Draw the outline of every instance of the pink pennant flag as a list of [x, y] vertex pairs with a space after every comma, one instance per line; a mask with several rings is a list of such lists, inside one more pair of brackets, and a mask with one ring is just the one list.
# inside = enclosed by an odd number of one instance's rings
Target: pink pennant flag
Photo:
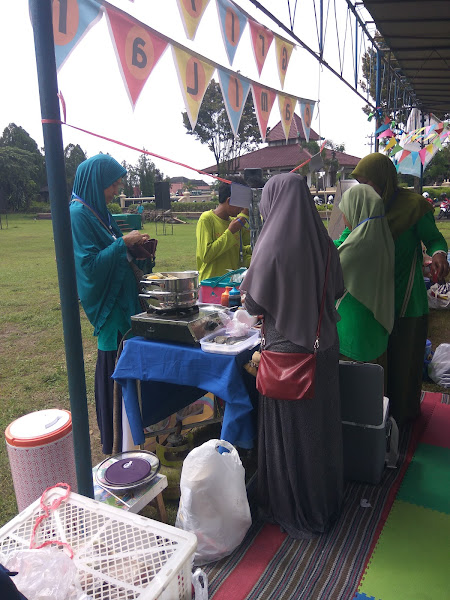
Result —
[[119, 66], [133, 109], [144, 86], [150, 74], [169, 44], [166, 41], [158, 37], [154, 31], [144, 26], [130, 16], [120, 11], [116, 11], [111, 5], [105, 6], [109, 28]]
[[391, 129], [387, 129], [380, 133], [380, 134], [377, 139], [380, 139], [386, 137], [392, 137], [395, 135], [392, 131]]
[[420, 160], [421, 158], [422, 165], [424, 165], [427, 152], [427, 150], [426, 148], [422, 148], [419, 152]]
[[253, 50], [259, 75], [260, 75], [263, 67], [271, 44], [274, 36], [271, 30], [250, 19], [248, 21], [250, 28]]
[[273, 105], [275, 100], [276, 94], [274, 90], [267, 88], [255, 83], [252, 83], [252, 94], [258, 123], [261, 135], [262, 141], [265, 142], [268, 122]]

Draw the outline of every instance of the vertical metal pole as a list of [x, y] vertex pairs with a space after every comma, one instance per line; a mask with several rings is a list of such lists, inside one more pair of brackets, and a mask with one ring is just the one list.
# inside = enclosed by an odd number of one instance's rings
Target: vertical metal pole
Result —
[[53, 231], [56, 255], [68, 378], [78, 490], [80, 494], [93, 498], [92, 468], [82, 341], [73, 249], [65, 171], [63, 143], [61, 130], [56, 67], [54, 50], [51, 0], [30, 0], [30, 10], [34, 34], [36, 60], [42, 119], [55, 121], [55, 123], [43, 123], [43, 131], [47, 177], [51, 207]]
[[[419, 189], [419, 193], [422, 194], [423, 190], [423, 177], [424, 167], [422, 161], [420, 163], [420, 174]], [[421, 109], [421, 127], [425, 127], [425, 119], [423, 111], [423, 109]], [[422, 136], [421, 141], [421, 147], [423, 150], [424, 144], [424, 139]]]
[[358, 80], [358, 20], [355, 14], [355, 61], [354, 66], [355, 86], [355, 90], [357, 90]]
[[[382, 53], [378, 48], [377, 52], [376, 75], [376, 108], [379, 109], [381, 102], [381, 63]], [[379, 148], [379, 142], [378, 137], [379, 136], [375, 135], [375, 152], [378, 152]], [[381, 122], [377, 114], [376, 121], [376, 131], [380, 126]]]
[[319, 47], [320, 59], [324, 58], [323, 57], [323, 49], [324, 51], [323, 44], [323, 0], [320, 0], [320, 38]]

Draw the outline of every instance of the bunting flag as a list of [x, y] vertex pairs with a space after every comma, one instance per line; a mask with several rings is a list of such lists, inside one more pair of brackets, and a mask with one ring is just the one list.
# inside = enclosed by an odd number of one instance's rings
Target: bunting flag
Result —
[[93, 25], [101, 18], [102, 14], [100, 3], [94, 0], [68, 0], [64, 1], [58, 0], [53, 0], [52, 7], [52, 14], [56, 65], [58, 72], [72, 51]]
[[252, 92], [254, 105], [262, 141], [265, 142], [269, 117], [276, 97], [275, 91], [269, 88], [266, 88], [256, 83], [252, 83]]
[[419, 154], [422, 164], [423, 165], [424, 165], [426, 157], [427, 150], [424, 148], [420, 150], [418, 154]]
[[414, 165], [419, 155], [418, 152], [411, 152], [411, 157], [412, 165]]
[[249, 19], [249, 23], [253, 50], [259, 75], [260, 75], [263, 67], [270, 47], [273, 40], [274, 35], [271, 30], [268, 29], [262, 25], [251, 19]]
[[294, 114], [295, 107], [296, 107], [297, 100], [296, 98], [279, 93], [278, 98], [281, 120], [283, 128], [285, 134], [286, 142], [288, 141], [290, 128]]
[[236, 51], [247, 22], [247, 18], [242, 12], [237, 10], [234, 4], [233, 4], [228, 0], [216, 0], [220, 26], [225, 47], [230, 63], [232, 66]]
[[390, 128], [387, 129], [381, 132], [377, 139], [381, 139], [387, 137], [391, 137], [395, 136], [395, 135]]
[[305, 136], [306, 142], [309, 142], [310, 132], [311, 126], [315, 104], [316, 103], [312, 102], [300, 101], [300, 113], [304, 132]]
[[236, 75], [222, 69], [217, 68], [221, 90], [229, 119], [235, 137], [237, 136], [240, 120], [249, 91], [250, 87], [250, 83], [248, 80], [241, 78]]
[[384, 150], [387, 152], [396, 145], [397, 141], [395, 137], [391, 137], [389, 141], [385, 147]]
[[433, 144], [430, 144], [426, 146], [426, 150], [431, 154], [433, 155], [435, 152], [435, 148]]
[[182, 20], [186, 35], [190, 40], [194, 40], [199, 23], [210, 0], [177, 0], [178, 6]]
[[110, 32], [119, 66], [133, 109], [144, 86], [150, 74], [167, 47], [167, 42], [153, 33], [151, 29], [147, 28], [131, 17], [107, 5], [106, 10]]
[[200, 107], [206, 90], [209, 84], [216, 67], [179, 48], [172, 46], [173, 55], [184, 100], [186, 109], [192, 129], [194, 129], [196, 124]]
[[403, 150], [401, 155], [399, 159], [398, 160], [399, 163], [403, 161], [406, 157], [410, 155], [410, 152], [406, 150]]
[[279, 77], [282, 89], [284, 88], [285, 77], [293, 49], [294, 45], [288, 42], [279, 36], [275, 35], [275, 45], [277, 64]]

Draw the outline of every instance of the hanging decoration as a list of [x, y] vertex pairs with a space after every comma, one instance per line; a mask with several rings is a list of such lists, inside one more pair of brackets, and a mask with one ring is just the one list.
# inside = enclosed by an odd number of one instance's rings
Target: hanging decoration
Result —
[[200, 108], [204, 95], [212, 77], [215, 67], [209, 63], [200, 59], [195, 55], [174, 46], [172, 46], [173, 54], [186, 110], [193, 130], [196, 124]]
[[309, 102], [300, 100], [300, 111], [303, 128], [305, 136], [306, 142], [309, 142], [310, 131], [313, 115], [315, 104], [314, 102]]
[[276, 97], [276, 92], [273, 90], [255, 83], [252, 83], [252, 89], [253, 101], [262, 141], [265, 142], [269, 117]]
[[62, 66], [73, 50], [94, 24], [102, 17], [102, 13], [100, 4], [94, 0], [71, 0], [63, 3], [59, 1], [53, 0], [52, 7], [53, 32], [54, 36], [56, 67], [58, 71]]
[[106, 11], [108, 23], [119, 66], [133, 109], [142, 90], [150, 74], [166, 49], [168, 45], [166, 41], [154, 35], [152, 31], [131, 17], [111, 7], [106, 7]]
[[190, 40], [194, 40], [199, 24], [206, 8], [210, 0], [177, 0], [178, 6], [182, 20], [186, 35]]
[[270, 47], [274, 37], [274, 34], [269, 29], [253, 20], [249, 18], [249, 25], [251, 34], [252, 46], [255, 59], [259, 75], [260, 75], [266, 59]]
[[232, 65], [236, 51], [247, 22], [247, 17], [235, 7], [235, 5], [228, 0], [216, 0], [216, 2], [219, 18], [219, 22], [225, 47], [230, 64]]
[[217, 71], [224, 101], [231, 127], [236, 138], [240, 121], [250, 87], [249, 81], [227, 71], [218, 68]]
[[279, 107], [280, 111], [281, 121], [285, 135], [286, 143], [287, 143], [289, 137], [289, 133], [297, 101], [297, 99], [293, 97], [283, 94], [279, 93], [278, 96]]
[[275, 46], [277, 62], [278, 72], [281, 85], [281, 88], [284, 89], [284, 84], [287, 70], [293, 49], [294, 49], [294, 45], [288, 42], [279, 36], [275, 35]]

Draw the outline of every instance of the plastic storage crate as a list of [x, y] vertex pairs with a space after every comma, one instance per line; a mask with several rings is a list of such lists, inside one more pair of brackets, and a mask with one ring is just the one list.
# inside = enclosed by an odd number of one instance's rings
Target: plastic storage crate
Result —
[[200, 283], [199, 297], [201, 302], [205, 303], [220, 304], [221, 302], [221, 294], [225, 291], [225, 287], [234, 287], [238, 289], [242, 280], [243, 276], [247, 269], [244, 267], [228, 272], [224, 275], [203, 280]]
[[[192, 600], [191, 576], [192, 562], [197, 544], [196, 535], [150, 519], [111, 507], [72, 492], [67, 501], [51, 512], [49, 518], [43, 520], [38, 530], [35, 545], [39, 545], [47, 540], [57, 540], [67, 542], [72, 547], [80, 584], [84, 592], [94, 600]], [[44, 514], [38, 500], [0, 529], [0, 553], [7, 555], [13, 552], [29, 548], [32, 531], [37, 517]], [[56, 487], [47, 494], [45, 504], [49, 505], [66, 491]]]

